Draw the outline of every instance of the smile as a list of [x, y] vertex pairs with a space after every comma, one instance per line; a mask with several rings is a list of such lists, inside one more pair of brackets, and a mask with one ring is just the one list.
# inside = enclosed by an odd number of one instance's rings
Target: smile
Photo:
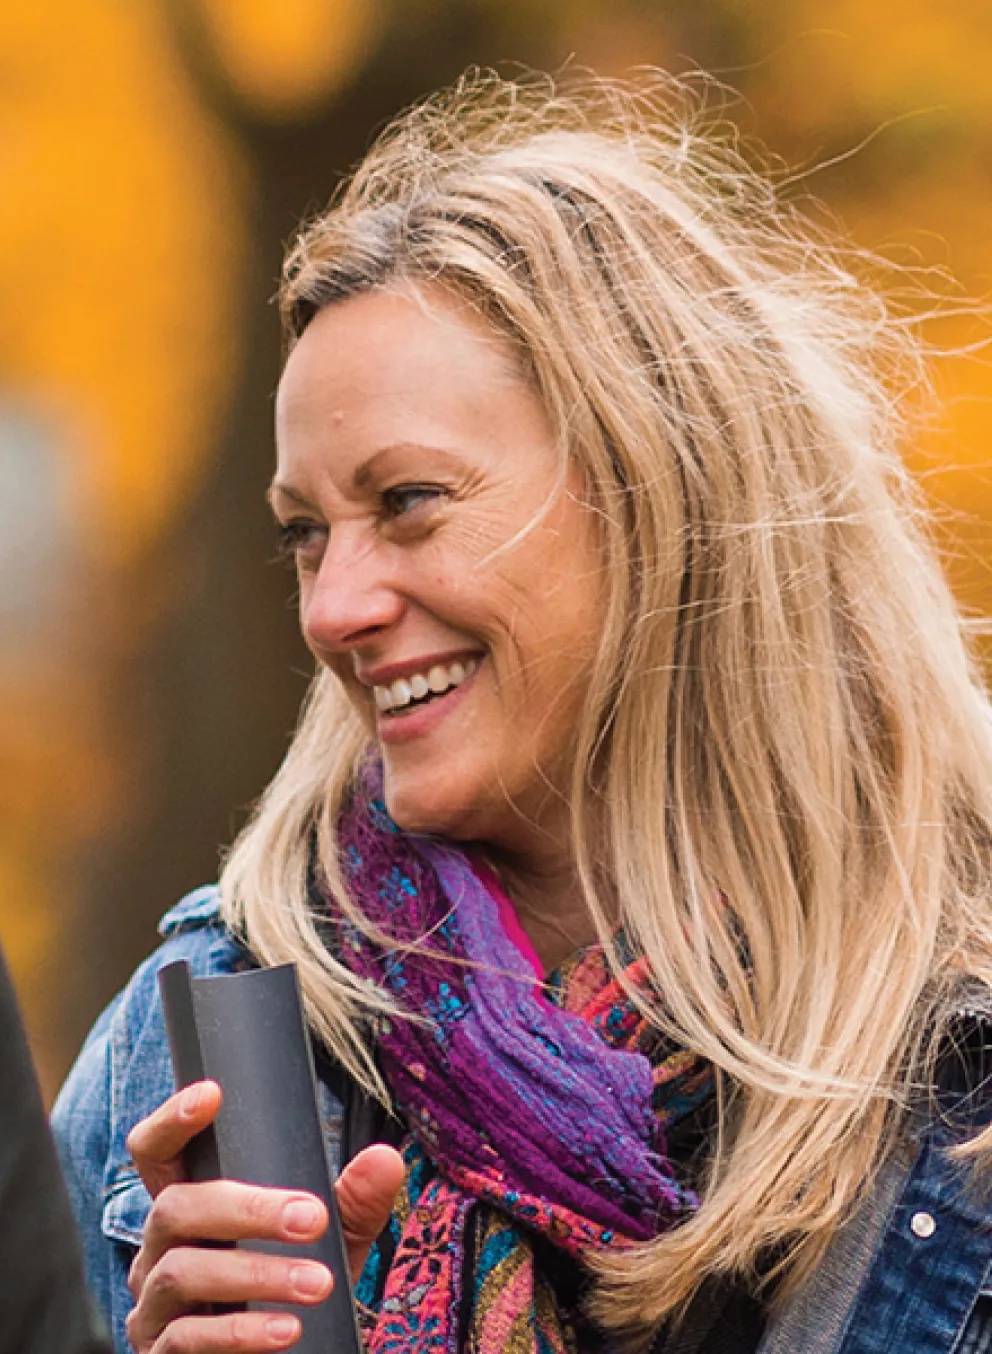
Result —
[[459, 686], [475, 673], [479, 660], [472, 658], [463, 663], [458, 661], [448, 664], [435, 664], [425, 671], [412, 673], [407, 677], [399, 678], [387, 686], [375, 686], [373, 690], [376, 707], [381, 714], [394, 716], [425, 704]]

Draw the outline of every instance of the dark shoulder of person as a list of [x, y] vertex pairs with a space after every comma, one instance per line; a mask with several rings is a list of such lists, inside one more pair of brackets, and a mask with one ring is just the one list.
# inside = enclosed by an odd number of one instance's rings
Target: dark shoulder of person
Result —
[[0, 1354], [110, 1354], [110, 1345], [98, 1333], [98, 1320], [85, 1286], [81, 1250], [8, 969], [0, 952], [0, 1277]]

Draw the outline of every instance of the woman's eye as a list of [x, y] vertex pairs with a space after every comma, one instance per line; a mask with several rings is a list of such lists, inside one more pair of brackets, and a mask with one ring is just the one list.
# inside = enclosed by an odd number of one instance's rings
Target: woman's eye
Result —
[[422, 505], [434, 502], [445, 496], [445, 490], [435, 485], [413, 484], [403, 484], [382, 491], [381, 500], [387, 518], [398, 518], [410, 513]]
[[295, 521], [283, 524], [277, 524], [277, 556], [282, 560], [296, 564], [304, 563], [311, 559], [317, 559], [322, 554], [326, 537], [326, 528], [316, 523], [304, 521]]

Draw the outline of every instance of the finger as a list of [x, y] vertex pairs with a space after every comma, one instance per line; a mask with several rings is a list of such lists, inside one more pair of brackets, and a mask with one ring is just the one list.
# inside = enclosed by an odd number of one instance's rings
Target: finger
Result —
[[129, 1328], [131, 1343], [147, 1342], [162, 1333], [169, 1323], [207, 1304], [240, 1304], [255, 1302], [314, 1304], [324, 1300], [333, 1286], [332, 1275], [326, 1266], [309, 1259], [266, 1255], [252, 1250], [206, 1251], [201, 1248], [174, 1248], [167, 1253], [149, 1275]]
[[[147, 1217], [140, 1250], [129, 1275], [129, 1287], [138, 1297], [149, 1273], [169, 1250], [192, 1243], [267, 1240], [302, 1243], [313, 1242], [327, 1229], [328, 1215], [324, 1202], [315, 1196], [298, 1191], [289, 1191], [226, 1180], [171, 1184], [160, 1192]], [[211, 1253], [201, 1246], [202, 1254]]]
[[345, 1168], [337, 1182], [336, 1193], [352, 1279], [357, 1281], [372, 1245], [387, 1223], [398, 1191], [403, 1182], [406, 1171], [403, 1159], [397, 1151], [383, 1144], [376, 1144], [363, 1150]]
[[251, 1313], [242, 1312], [216, 1316], [185, 1316], [170, 1324], [154, 1344], [139, 1345], [129, 1338], [139, 1354], [199, 1354], [262, 1354], [266, 1351], [285, 1349], [296, 1343], [303, 1331], [299, 1319], [287, 1313]]
[[149, 1193], [154, 1197], [168, 1184], [186, 1178], [181, 1154], [192, 1138], [208, 1126], [216, 1116], [223, 1095], [216, 1082], [204, 1081], [193, 1084], [172, 1096], [133, 1128], [127, 1140], [127, 1146], [137, 1169]]

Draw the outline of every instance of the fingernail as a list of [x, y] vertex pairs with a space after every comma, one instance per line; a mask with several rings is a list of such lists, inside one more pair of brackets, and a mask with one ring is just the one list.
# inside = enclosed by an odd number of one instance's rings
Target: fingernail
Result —
[[295, 1266], [291, 1269], [289, 1277], [292, 1285], [299, 1294], [310, 1297], [321, 1296], [329, 1288], [331, 1275], [324, 1265], [316, 1264], [303, 1264]]
[[265, 1325], [266, 1335], [271, 1339], [281, 1344], [293, 1339], [299, 1332], [299, 1323], [297, 1318], [286, 1314], [278, 1314], [268, 1318]]
[[283, 1222], [286, 1230], [300, 1234], [311, 1234], [320, 1222], [321, 1214], [319, 1207], [312, 1201], [298, 1199], [289, 1202], [283, 1209]]
[[195, 1086], [186, 1090], [182, 1099], [180, 1110], [183, 1117], [188, 1118], [192, 1118], [196, 1115], [202, 1100], [202, 1092], [199, 1087]]

